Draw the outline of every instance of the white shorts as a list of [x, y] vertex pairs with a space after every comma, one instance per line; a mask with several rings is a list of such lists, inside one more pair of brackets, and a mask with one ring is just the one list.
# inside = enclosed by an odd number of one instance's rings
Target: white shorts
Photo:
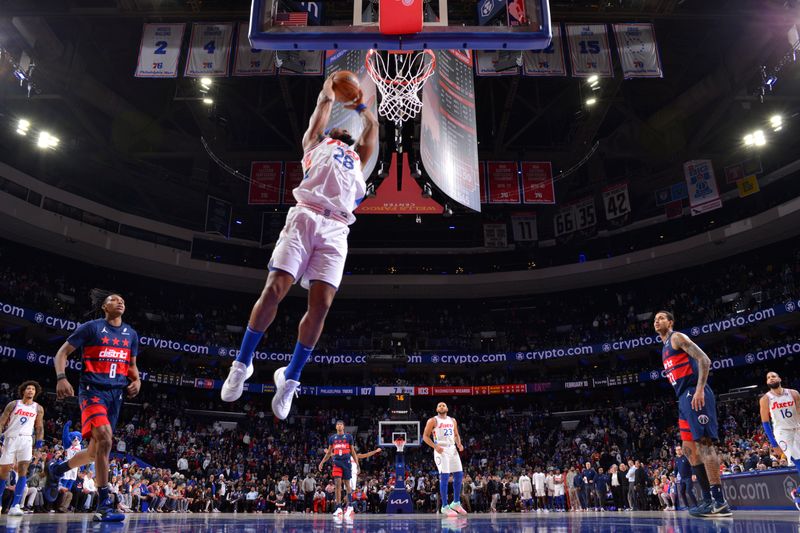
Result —
[[342, 278], [348, 249], [347, 240], [350, 228], [344, 223], [302, 207], [293, 207], [288, 212], [286, 221], [272, 254], [269, 264], [269, 270], [277, 269], [291, 274], [296, 282], [301, 280], [301, 286], [308, 289], [311, 281], [320, 280], [338, 288]]
[[780, 448], [789, 459], [794, 459], [795, 461], [800, 460], [800, 428], [794, 428], [786, 429], [776, 428], [774, 431], [775, 438]]
[[354, 492], [357, 488], [358, 467], [355, 465], [351, 463], [351, 466], [352, 476], [349, 481], [350, 484], [351, 492]]
[[33, 437], [27, 436], [18, 436], [16, 437], [6, 437], [4, 441], [2, 454], [0, 457], [0, 465], [5, 465], [16, 464], [20, 462], [30, 462], [32, 458]]
[[440, 474], [447, 474], [464, 471], [463, 470], [459, 454], [457, 448], [453, 445], [444, 447], [443, 453], [434, 452], [434, 460]]
[[544, 497], [546, 496], [546, 492], [544, 487], [537, 487], [539, 486], [533, 488], [535, 488], [535, 493], [537, 497]]

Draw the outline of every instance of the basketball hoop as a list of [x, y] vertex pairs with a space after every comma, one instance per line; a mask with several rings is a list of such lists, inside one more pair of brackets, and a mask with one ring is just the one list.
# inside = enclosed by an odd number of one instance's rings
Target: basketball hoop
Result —
[[399, 452], [403, 452], [405, 443], [406, 441], [403, 439], [396, 439], [393, 441], [398, 453]]
[[366, 65], [368, 73], [379, 89], [382, 97], [379, 107], [379, 113], [399, 126], [404, 122], [415, 117], [419, 112], [422, 106], [422, 102], [418, 94], [420, 90], [435, 70], [436, 60], [434, 52], [429, 49], [418, 51], [388, 51], [385, 58], [382, 52], [370, 48], [366, 57]]

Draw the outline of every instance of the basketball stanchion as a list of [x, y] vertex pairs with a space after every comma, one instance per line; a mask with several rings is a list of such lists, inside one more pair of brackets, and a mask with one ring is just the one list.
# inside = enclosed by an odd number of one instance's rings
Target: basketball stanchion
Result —
[[406, 441], [404, 434], [397, 434], [393, 440], [396, 449], [395, 462], [395, 484], [392, 491], [389, 496], [387, 506], [387, 514], [411, 514], [413, 510], [412, 500], [405, 487], [405, 468], [404, 449]]

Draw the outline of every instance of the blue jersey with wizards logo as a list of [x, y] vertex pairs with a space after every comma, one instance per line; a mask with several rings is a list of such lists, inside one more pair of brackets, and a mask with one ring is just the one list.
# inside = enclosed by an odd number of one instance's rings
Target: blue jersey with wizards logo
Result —
[[83, 368], [79, 385], [104, 388], [124, 388], [128, 385], [127, 377], [129, 366], [138, 353], [138, 335], [132, 327], [124, 323], [117, 327], [111, 325], [104, 319], [96, 319], [80, 325], [66, 341], [70, 344], [81, 351]]
[[694, 390], [697, 385], [697, 376], [698, 370], [697, 361], [689, 356], [686, 352], [672, 347], [671, 338], [674, 332], [670, 332], [665, 340], [662, 350], [662, 361], [666, 377], [673, 386], [678, 397], [688, 390]]
[[328, 438], [328, 443], [332, 457], [335, 462], [346, 461], [349, 465], [352, 450], [354, 445], [354, 440], [351, 434], [347, 433], [340, 434], [336, 433]]

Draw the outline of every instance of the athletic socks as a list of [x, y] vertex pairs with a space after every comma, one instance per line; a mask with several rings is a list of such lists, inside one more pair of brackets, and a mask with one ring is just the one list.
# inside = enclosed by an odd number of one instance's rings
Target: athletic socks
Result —
[[453, 473], [454, 485], [454, 494], [453, 503], [460, 503], [460, 498], [462, 486], [463, 478], [463, 471]]
[[440, 473], [440, 492], [442, 507], [448, 506], [448, 488], [449, 474]]
[[15, 487], [13, 500], [12, 503], [12, 507], [21, 503], [22, 498], [24, 497], [27, 481], [27, 476], [19, 476]]
[[313, 348], [305, 346], [298, 341], [295, 346], [292, 358], [284, 371], [285, 379], [290, 379], [295, 381], [299, 381], [301, 372], [304, 366], [311, 355]]
[[98, 487], [97, 492], [98, 490], [98, 501], [101, 506], [108, 498], [109, 496], [109, 487], [110, 486], [106, 485], [102, 487]]
[[692, 465], [692, 469], [693, 473], [696, 477], [701, 489], [702, 496], [705, 501], [711, 501], [712, 497], [710, 486], [710, 484], [705, 467], [703, 463], [696, 465]]
[[710, 492], [715, 502], [722, 504], [726, 502], [725, 501], [723, 494], [721, 485], [710, 485]]
[[246, 330], [241, 343], [240, 350], [235, 360], [242, 363], [247, 367], [252, 363], [253, 355], [255, 349], [265, 333], [254, 330], [247, 326]]

